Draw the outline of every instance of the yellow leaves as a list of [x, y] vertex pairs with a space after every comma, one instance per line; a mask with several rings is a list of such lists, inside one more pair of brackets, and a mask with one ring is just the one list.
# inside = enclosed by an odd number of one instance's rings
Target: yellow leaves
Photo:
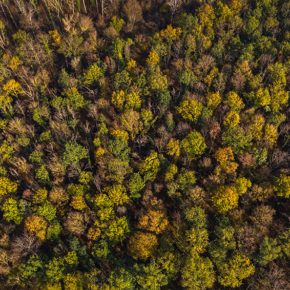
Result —
[[190, 251], [191, 249], [192, 254], [199, 253], [197, 254], [203, 253], [205, 252], [209, 242], [208, 233], [206, 228], [194, 228], [195, 227], [192, 228], [186, 232], [185, 238], [188, 243], [189, 243], [191, 247]]
[[125, 109], [139, 109], [141, 106], [141, 100], [139, 94], [136, 92], [132, 92], [127, 95], [126, 100]]
[[168, 86], [168, 80], [166, 75], [164, 73], [164, 75], [160, 72], [155, 73], [157, 74], [152, 74], [150, 77], [150, 86], [152, 90], [159, 91], [163, 91], [163, 92], [167, 90]]
[[113, 92], [112, 97], [112, 102], [115, 107], [119, 110], [139, 109], [141, 106], [141, 101], [140, 97], [138, 93], [134, 91], [128, 94], [124, 94], [126, 93], [122, 90], [121, 90], [117, 92]]
[[[2, 163], [2, 162], [7, 160], [11, 157], [14, 152], [14, 147], [12, 146], [5, 140], [0, 146], [0, 163]], [[1, 105], [1, 101], [0, 103]]]
[[229, 174], [233, 173], [237, 169], [238, 165], [235, 161], [234, 163], [234, 155], [231, 147], [226, 147], [224, 148], [220, 148], [216, 151], [215, 156], [222, 170]]
[[59, 31], [55, 29], [50, 31], [49, 30], [49, 34], [51, 37], [55, 46], [59, 46], [61, 43], [61, 36], [59, 32], [57, 32]]
[[77, 195], [73, 196], [70, 204], [74, 209], [82, 211], [83, 210], [87, 207], [87, 204], [86, 203], [83, 195]]
[[131, 110], [126, 110], [121, 116], [121, 127], [130, 133], [130, 136], [133, 140], [136, 135], [142, 128], [142, 124], [140, 120], [140, 115], [137, 111]]
[[256, 104], [263, 107], [268, 106], [271, 102], [271, 97], [269, 93], [268, 89], [265, 89], [259, 88], [255, 95], [255, 100], [254, 100]]
[[154, 67], [159, 63], [160, 59], [159, 55], [158, 54], [155, 50], [151, 50], [148, 57], [146, 61], [149, 66]]
[[183, 101], [182, 101], [178, 108], [177, 109], [178, 114], [179, 114], [186, 120], [193, 121], [191, 122], [196, 122], [200, 116], [201, 115], [203, 106], [202, 105], [200, 102], [194, 99], [187, 99]]
[[99, 238], [101, 234], [101, 230], [97, 227], [93, 227], [89, 228], [87, 235], [87, 238], [90, 240], [95, 241]]
[[172, 25], [168, 25], [167, 27], [159, 32], [159, 35], [163, 38], [168, 39], [166, 40], [172, 41], [176, 40], [180, 35], [182, 33], [182, 29], [180, 28], [173, 28]]
[[244, 177], [240, 177], [235, 180], [235, 187], [237, 191], [237, 192], [240, 196], [246, 193], [248, 189], [249, 188], [250, 188], [252, 184], [250, 180]]
[[135, 259], [139, 259], [144, 260], [148, 259], [153, 253], [158, 243], [157, 236], [151, 233], [145, 233], [140, 231], [135, 233], [130, 237], [128, 244], [128, 251], [131, 256]]
[[164, 212], [165, 211], [157, 210], [152, 210], [150, 209], [147, 213], [140, 216], [137, 227], [141, 229], [142, 229], [159, 234], [165, 231], [168, 225], [168, 220]]
[[96, 63], [95, 63], [90, 66], [89, 67], [86, 71], [83, 78], [85, 79], [83, 81], [84, 85], [91, 85], [95, 83], [102, 77], [104, 73], [102, 68]]
[[135, 60], [134, 59], [130, 59], [127, 63], [127, 68], [129, 71], [132, 70], [137, 67], [137, 64]]
[[213, 25], [213, 21], [215, 18], [215, 12], [212, 6], [208, 4], [205, 4], [201, 6], [200, 11], [198, 15], [199, 19], [201, 25], [206, 25], [211, 26]]
[[8, 110], [9, 112], [9, 109], [13, 109], [12, 108], [11, 104], [13, 100], [12, 97], [5, 95], [0, 95], [0, 109], [4, 111], [6, 114]]
[[98, 147], [100, 148], [97, 148], [95, 153], [96, 157], [96, 158], [100, 158], [102, 156], [106, 153], [106, 150], [102, 147]]
[[230, 128], [236, 127], [239, 123], [240, 122], [240, 118], [239, 113], [233, 111], [229, 111], [226, 115], [224, 119], [224, 125]]
[[219, 92], [215, 93], [210, 93], [206, 96], [207, 102], [208, 107], [215, 109], [220, 103], [221, 101], [221, 97], [219, 93]]
[[159, 170], [160, 164], [160, 160], [159, 160], [157, 152], [154, 151], [148, 156], [146, 158], [140, 165], [140, 174], [144, 175], [144, 180], [149, 180], [153, 181], [156, 177]]
[[44, 218], [41, 217], [36, 215], [32, 215], [27, 218], [25, 222], [25, 227], [28, 232], [34, 235], [41, 240], [45, 240], [47, 227], [48, 225]]
[[242, 285], [242, 280], [243, 280], [254, 274], [255, 270], [255, 268], [248, 257], [242, 254], [236, 253], [227, 263], [223, 263], [220, 268], [220, 274], [218, 278], [220, 284], [226, 287], [236, 288]]
[[18, 56], [14, 56], [12, 57], [11, 57], [9, 61], [8, 66], [12, 71], [16, 72], [18, 68], [22, 63], [22, 62], [19, 58]]
[[121, 90], [117, 92], [113, 92], [112, 97], [112, 102], [115, 107], [120, 110], [122, 109], [125, 101], [125, 92], [122, 90]]
[[278, 196], [284, 198], [290, 198], [290, 176], [288, 175], [280, 175], [276, 182], [276, 187], [275, 185], [274, 189], [277, 193]]
[[239, 97], [237, 93], [233, 91], [231, 91], [227, 94], [226, 99], [226, 104], [230, 107], [231, 111], [237, 111], [237, 112], [244, 108], [245, 104], [244, 106], [243, 100]]
[[104, 189], [104, 190], [108, 195], [111, 201], [116, 205], [122, 205], [126, 203], [130, 200], [129, 196], [127, 194], [126, 189], [123, 185], [117, 184], [115, 185], [109, 186]]
[[6, 177], [0, 177], [0, 196], [7, 195], [5, 194], [13, 193], [17, 191], [18, 185], [17, 183], [12, 181]]
[[224, 164], [228, 161], [230, 161], [234, 160], [234, 155], [232, 150], [231, 147], [225, 147], [227, 148], [222, 148], [218, 149], [215, 155], [215, 156], [217, 160], [220, 164]]
[[33, 194], [33, 198], [32, 200], [33, 204], [40, 204], [45, 202], [47, 198], [48, 192], [45, 188], [41, 188], [39, 189]]
[[278, 136], [277, 127], [271, 124], [266, 124], [264, 130], [264, 140], [269, 147], [272, 148], [275, 144], [277, 140]]
[[78, 260], [77, 253], [75, 251], [72, 251], [68, 252], [66, 256], [64, 258], [65, 263], [67, 263], [69, 265], [76, 265], [78, 264]]
[[110, 132], [113, 137], [121, 139], [127, 141], [129, 140], [129, 136], [127, 131], [118, 129], [114, 129]]
[[217, 211], [224, 214], [228, 212], [228, 211], [237, 207], [238, 205], [238, 193], [237, 193], [235, 188], [231, 186], [220, 186], [213, 194], [211, 198], [213, 204]]
[[260, 140], [262, 136], [262, 130], [265, 123], [265, 121], [264, 117], [260, 114], [256, 114], [251, 121], [251, 123], [249, 125], [249, 129], [248, 129], [253, 138], [257, 140]]
[[167, 146], [167, 154], [170, 156], [177, 158], [180, 156], [180, 147], [179, 140], [172, 138], [171, 138], [168, 143]]
[[174, 164], [170, 164], [167, 169], [166, 173], [165, 174], [165, 181], [170, 181], [168, 182], [173, 181], [174, 177], [178, 172], [178, 167]]
[[7, 81], [5, 85], [3, 87], [3, 91], [8, 95], [15, 96], [19, 95], [23, 95], [24, 93], [24, 91], [20, 83], [14, 80], [14, 79], [10, 79], [12, 80]]

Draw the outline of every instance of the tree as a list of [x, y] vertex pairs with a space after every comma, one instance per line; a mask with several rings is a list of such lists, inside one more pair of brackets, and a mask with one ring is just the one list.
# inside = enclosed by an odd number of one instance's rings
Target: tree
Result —
[[167, 153], [170, 157], [171, 156], [175, 158], [178, 158], [180, 155], [180, 144], [179, 140], [177, 140], [173, 138], [171, 138], [168, 143], [167, 146]]
[[280, 257], [281, 255], [281, 248], [278, 244], [278, 242], [276, 239], [272, 239], [266, 236], [260, 245], [258, 259], [258, 263], [264, 266], [268, 264], [270, 262]]
[[207, 106], [212, 109], [216, 109], [221, 102], [222, 99], [219, 92], [215, 92], [217, 93], [210, 93], [206, 96], [207, 102]]
[[56, 208], [48, 201], [47, 201], [42, 205], [40, 205], [37, 209], [37, 214], [40, 216], [44, 217], [47, 221], [51, 222], [56, 216]]
[[162, 270], [157, 263], [153, 262], [152, 262], [147, 265], [143, 264], [139, 265], [140, 264], [136, 264], [134, 268], [137, 273], [136, 280], [137, 284], [142, 288], [140, 289], [159, 289], [163, 286], [166, 286], [168, 283], [168, 279], [165, 273], [162, 272]]
[[38, 274], [39, 275], [43, 269], [44, 267], [43, 263], [40, 258], [36, 255], [31, 255], [26, 263], [24, 263], [20, 264], [20, 265], [17, 270], [18, 270], [20, 278], [24, 283], [24, 286], [32, 278], [36, 279]]
[[196, 182], [196, 179], [195, 172], [190, 170], [185, 170], [183, 167], [180, 173], [179, 173], [176, 181], [180, 190], [185, 191], [186, 191], [192, 187]]
[[3, 196], [11, 193], [15, 193], [17, 191], [18, 185], [16, 182], [12, 181], [8, 178], [3, 176], [0, 176], [0, 196]]
[[242, 109], [243, 109], [245, 105], [244, 105], [243, 101], [236, 92], [232, 91], [231, 91], [227, 94], [225, 103], [229, 106], [232, 111], [234, 111], [238, 112]]
[[204, 228], [198, 228], [192, 227], [191, 229], [187, 230], [185, 234], [185, 238], [189, 245], [189, 248], [191, 252], [200, 254], [205, 252], [208, 245], [208, 231]]
[[231, 186], [221, 186], [215, 190], [211, 198], [213, 204], [217, 210], [221, 213], [226, 213], [230, 210], [236, 208], [238, 205], [238, 193], [237, 193], [235, 188]]
[[128, 187], [132, 198], [137, 198], [141, 196], [140, 193], [141, 190], [145, 187], [145, 183], [142, 178], [140, 174], [138, 173], [133, 173], [130, 178], [128, 183]]
[[120, 242], [124, 240], [129, 232], [130, 232], [129, 227], [128, 221], [126, 217], [119, 217], [121, 218], [116, 218], [111, 221], [110, 222], [107, 229], [105, 230], [105, 234], [110, 241], [113, 242]]
[[13, 78], [5, 83], [3, 87], [3, 92], [4, 90], [5, 94], [16, 97], [19, 95], [23, 95], [24, 93], [24, 91], [20, 83], [16, 81]]
[[202, 112], [203, 106], [200, 102], [194, 99], [188, 99], [190, 100], [185, 100], [181, 102], [181, 104], [177, 108], [177, 112], [186, 120], [193, 121], [191, 122], [196, 122], [200, 116]]
[[197, 290], [208, 289], [212, 288], [215, 282], [215, 274], [212, 262], [209, 258], [204, 258], [195, 253], [188, 256], [186, 260], [184, 266], [182, 270], [181, 283], [182, 286], [188, 289]]
[[117, 205], [121, 205], [125, 204], [129, 202], [129, 198], [127, 194], [126, 189], [123, 185], [117, 184], [115, 185], [109, 186], [104, 189], [104, 190], [108, 195], [113, 204]]
[[140, 174], [144, 176], [144, 181], [151, 181], [155, 180], [156, 177], [159, 170], [160, 164], [160, 163], [157, 152], [153, 152], [148, 156], [146, 157], [144, 161], [140, 164]]
[[285, 175], [281, 175], [277, 178], [276, 185], [274, 188], [277, 193], [277, 196], [280, 197], [285, 198], [289, 198], [290, 196], [290, 176]]
[[139, 218], [138, 222], [137, 227], [138, 228], [152, 232], [156, 234], [159, 234], [166, 230], [168, 226], [168, 220], [164, 211], [158, 210], [153, 210], [149, 209], [145, 214], [142, 214]]
[[198, 157], [203, 154], [207, 147], [205, 143], [204, 137], [198, 132], [194, 130], [186, 136], [181, 142], [180, 144], [183, 151], [186, 155], [186, 157], [190, 160], [192, 160]]
[[127, 0], [123, 7], [123, 10], [128, 20], [128, 29], [129, 31], [133, 30], [135, 23], [137, 23], [143, 20], [142, 12], [142, 8], [139, 3], [138, 0]]
[[239, 196], [244, 195], [251, 186], [252, 184], [250, 180], [244, 177], [240, 177], [235, 180], [235, 188]]
[[158, 243], [156, 235], [155, 235], [151, 233], [147, 233], [139, 231], [138, 231], [132, 235], [129, 239], [128, 244], [128, 251], [129, 255], [133, 257], [135, 259], [145, 260], [149, 258], [153, 253]]
[[25, 227], [28, 232], [33, 235], [34, 235], [42, 241], [46, 239], [46, 232], [48, 224], [44, 218], [36, 215], [31, 215], [33, 216], [29, 216], [25, 221]]
[[83, 214], [79, 212], [73, 211], [68, 213], [65, 223], [65, 227], [68, 231], [77, 236], [83, 234], [85, 230], [86, 226], [85, 222], [85, 218]]
[[48, 280], [53, 283], [58, 282], [63, 278], [65, 269], [63, 260], [60, 258], [53, 258], [53, 259], [49, 261], [49, 262], [46, 266], [45, 274]]
[[254, 274], [255, 270], [254, 266], [251, 262], [249, 258], [244, 255], [237, 253], [238, 254], [234, 254], [232, 258], [228, 261], [220, 266], [219, 271], [218, 280], [219, 282], [222, 286], [235, 288], [241, 286], [243, 282], [243, 280]]
[[84, 85], [92, 85], [97, 82], [98, 80], [104, 76], [104, 69], [100, 67], [97, 63], [93, 63], [95, 64], [90, 65], [85, 73], [83, 77], [83, 81]]
[[110, 287], [111, 287], [114, 289], [126, 290], [127, 289], [133, 289], [135, 286], [135, 276], [125, 268], [117, 268], [111, 272], [108, 280], [109, 280]]
[[63, 154], [63, 160], [65, 167], [71, 166], [74, 167], [79, 168], [79, 164], [82, 159], [84, 159], [88, 158], [88, 154], [87, 150], [83, 146], [73, 142], [70, 142], [65, 144], [65, 150]]
[[86, 102], [83, 96], [81, 95], [76, 87], [72, 87], [65, 90], [63, 94], [65, 98], [64, 97], [64, 101], [67, 105], [68, 106], [75, 110], [77, 110], [85, 107], [86, 103]]
[[3, 216], [8, 222], [11, 221], [15, 222], [16, 224], [20, 224], [23, 219], [23, 209], [19, 208], [18, 201], [12, 198], [8, 198], [8, 200], [7, 198], [2, 206]]
[[227, 147], [223, 148], [220, 148], [216, 151], [215, 156], [222, 170], [229, 174], [234, 173], [236, 170], [238, 166], [239, 165], [235, 162], [234, 161], [234, 155], [231, 147]]

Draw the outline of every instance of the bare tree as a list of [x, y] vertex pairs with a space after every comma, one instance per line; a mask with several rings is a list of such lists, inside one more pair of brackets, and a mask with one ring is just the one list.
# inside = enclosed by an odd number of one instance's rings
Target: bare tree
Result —
[[23, 234], [23, 235], [16, 238], [15, 239], [12, 243], [11, 248], [12, 252], [11, 255], [11, 259], [16, 261], [34, 252], [38, 249], [40, 245], [40, 241], [38, 241], [36, 237], [26, 233]]
[[173, 18], [173, 16], [178, 10], [181, 6], [183, 2], [183, 0], [168, 0], [167, 3], [169, 6], [171, 10], [172, 16]]
[[130, 32], [133, 28], [136, 22], [143, 20], [142, 9], [138, 1], [136, 0], [127, 0], [123, 8], [123, 10], [128, 20], [128, 29]]

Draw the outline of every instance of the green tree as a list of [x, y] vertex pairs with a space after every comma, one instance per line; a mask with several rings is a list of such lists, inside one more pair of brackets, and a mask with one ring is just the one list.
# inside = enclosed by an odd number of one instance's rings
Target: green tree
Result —
[[8, 178], [6, 177], [0, 176], [0, 196], [6, 195], [11, 193], [15, 193], [17, 191], [18, 185], [16, 182], [12, 181]]
[[181, 283], [182, 286], [188, 289], [197, 290], [208, 289], [212, 288], [215, 282], [215, 274], [212, 262], [209, 258], [204, 258], [195, 253], [194, 253], [188, 257], [185, 262], [184, 266], [182, 270]]
[[194, 99], [189, 99], [191, 100], [186, 100], [182, 101], [180, 105], [177, 108], [177, 112], [186, 120], [193, 121], [191, 122], [196, 122], [200, 116], [202, 112], [203, 107], [201, 103], [198, 101]]
[[276, 193], [277, 191], [277, 196], [285, 198], [289, 198], [290, 196], [290, 176], [282, 175], [280, 175], [277, 179], [275, 189]]
[[148, 156], [146, 157], [144, 161], [140, 164], [140, 174], [144, 176], [144, 181], [151, 181], [155, 180], [156, 177], [159, 170], [160, 164], [160, 163], [157, 152], [153, 152]]
[[8, 221], [12, 221], [16, 223], [16, 224], [20, 224], [23, 219], [23, 209], [19, 208], [18, 201], [12, 198], [8, 198], [8, 200], [7, 198], [2, 206], [3, 215], [4, 219]]
[[71, 166], [74, 167], [79, 168], [80, 162], [83, 158], [84, 159], [88, 158], [88, 153], [86, 148], [81, 145], [74, 142], [70, 142], [65, 144], [65, 150], [63, 154], [63, 160], [65, 167]]
[[122, 290], [133, 289], [135, 288], [135, 276], [125, 268], [117, 268], [111, 272], [108, 280], [109, 280], [110, 287], [113, 289], [118, 289]]
[[204, 153], [207, 147], [205, 143], [204, 137], [198, 132], [194, 130], [186, 136], [181, 142], [180, 144], [182, 149], [186, 155], [189, 160], [192, 160], [198, 157]]
[[262, 265], [263, 266], [267, 265], [270, 262], [280, 257], [281, 255], [281, 248], [276, 239], [273, 239], [266, 236], [260, 245], [258, 257], [258, 263]]
[[241, 286], [243, 282], [243, 280], [254, 274], [255, 270], [254, 266], [251, 262], [249, 258], [242, 254], [236, 253], [238, 254], [233, 255], [233, 257], [225, 263], [222, 264], [219, 269], [218, 281], [222, 286], [235, 288]]

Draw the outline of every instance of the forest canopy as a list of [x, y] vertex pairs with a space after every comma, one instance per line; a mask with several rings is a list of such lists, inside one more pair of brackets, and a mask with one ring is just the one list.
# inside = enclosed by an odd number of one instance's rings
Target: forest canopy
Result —
[[1, 289], [91, 290], [104, 289], [190, 289], [194, 290], [217, 289], [281, 290], [290, 289], [290, 236], [289, 221], [290, 199], [289, 79], [290, 61], [289, 0], [10, 0], [0, 0], [0, 275]]

